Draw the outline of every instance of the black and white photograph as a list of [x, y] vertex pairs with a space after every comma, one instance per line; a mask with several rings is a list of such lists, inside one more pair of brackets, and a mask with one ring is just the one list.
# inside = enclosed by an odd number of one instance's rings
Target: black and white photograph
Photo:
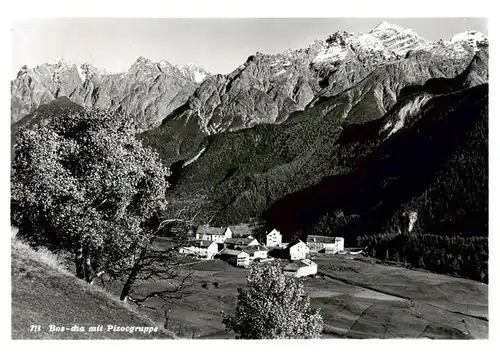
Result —
[[333, 343], [340, 339], [489, 340], [489, 19], [485, 17], [336, 17], [334, 11], [328, 17], [165, 17], [79, 17], [17, 18], [11, 22], [12, 58], [10, 77], [10, 260], [11, 340], [17, 340], [235, 340], [307, 339]]

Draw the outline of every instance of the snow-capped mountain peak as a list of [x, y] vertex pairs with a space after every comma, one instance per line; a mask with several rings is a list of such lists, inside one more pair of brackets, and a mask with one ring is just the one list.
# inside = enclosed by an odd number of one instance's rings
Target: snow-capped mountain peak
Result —
[[74, 64], [72, 62], [68, 61], [63, 58], [56, 58], [53, 64], [58, 67], [61, 68], [68, 69], [72, 68]]
[[48, 64], [44, 64], [49, 71], [53, 81], [57, 83], [61, 82], [65, 76], [64, 74], [70, 73], [76, 69], [83, 83], [85, 81], [85, 77], [81, 68], [75, 64], [63, 58], [56, 58], [52, 63]]
[[450, 43], [454, 43], [458, 41], [462, 41], [466, 40], [466, 41], [470, 40], [481, 41], [488, 39], [487, 38], [484, 34], [476, 30], [465, 30], [467, 31], [456, 34], [451, 38]]
[[162, 60], [158, 62], [158, 66], [163, 69], [172, 68], [173, 66], [169, 62], [165, 60]]
[[97, 67], [89, 63], [84, 63], [80, 65], [79, 65], [77, 70], [78, 70], [81, 77], [83, 81], [92, 79], [95, 77], [101, 77], [106, 75], [110, 75], [111, 73], [104, 68], [100, 67]]
[[134, 63], [135, 64], [140, 64], [149, 63], [152, 61], [142, 56], [139, 56]]
[[380, 40], [387, 49], [399, 55], [405, 55], [410, 50], [424, 49], [430, 46], [429, 42], [428, 42], [411, 29], [383, 21], [378, 26], [371, 30], [369, 34]]
[[349, 51], [354, 51], [357, 55], [366, 54], [377, 54], [386, 59], [394, 58], [395, 56], [392, 52], [385, 48], [383, 43], [377, 38], [371, 34], [341, 32], [337, 31], [328, 37], [324, 42], [315, 43], [311, 46], [319, 46], [319, 52], [312, 62], [315, 63], [325, 62], [327, 61], [331, 63], [345, 59]]
[[183, 75], [189, 78], [195, 82], [197, 83], [201, 83], [204, 79], [211, 75], [208, 71], [201, 67], [193, 63], [187, 63], [189, 64], [178, 65], [176, 66]]
[[154, 62], [142, 56], [140, 56], [131, 66], [130, 70], [135, 70], [140, 68], [153, 69], [159, 70], [164, 73], [169, 74], [174, 74], [178, 73], [196, 83], [200, 83], [207, 77], [211, 75], [210, 73], [201, 67], [193, 63], [178, 65], [174, 65], [164, 59], [158, 62]]
[[[316, 57], [311, 61], [314, 63], [319, 63], [328, 61], [333, 63], [337, 61], [343, 60], [347, 55], [347, 44], [346, 42], [347, 34], [336, 32], [328, 37], [327, 41], [322, 41], [318, 43], [320, 50]], [[312, 46], [316, 45], [315, 42]]]
[[401, 27], [401, 26], [384, 21], [383, 21], [370, 31], [372, 32], [389, 31], [396, 31], [400, 32], [406, 30], [406, 28]]
[[488, 45], [488, 38], [482, 33], [476, 30], [466, 30], [466, 31], [454, 35], [450, 40], [449, 44], [453, 45], [456, 44], [466, 44], [471, 47], [474, 51], [478, 51], [478, 46], [483, 45]]

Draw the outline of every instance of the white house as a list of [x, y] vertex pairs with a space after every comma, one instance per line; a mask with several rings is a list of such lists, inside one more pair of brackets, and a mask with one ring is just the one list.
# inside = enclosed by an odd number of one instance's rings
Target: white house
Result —
[[251, 245], [246, 247], [242, 247], [242, 250], [249, 254], [250, 258], [250, 262], [256, 259], [260, 259], [259, 260], [267, 258], [268, 254], [268, 250], [267, 247], [260, 245]]
[[283, 268], [284, 274], [290, 276], [299, 278], [300, 277], [304, 277], [318, 273], [317, 272], [317, 264], [312, 261], [308, 259], [304, 259], [302, 260], [294, 261], [289, 264]]
[[344, 251], [344, 238], [340, 237], [335, 237], [334, 242], [330, 243], [325, 243], [325, 253], [328, 254], [335, 254], [339, 252]]
[[243, 247], [254, 246], [258, 246], [261, 244], [254, 238], [229, 238], [224, 241], [224, 243], [225, 247], [231, 249], [242, 249]]
[[307, 235], [306, 243], [309, 248], [311, 252], [323, 252], [326, 254], [335, 254], [339, 252], [344, 250], [344, 238], [340, 237], [332, 237], [312, 235]]
[[241, 250], [228, 249], [226, 248], [220, 252], [220, 256], [222, 260], [226, 260], [231, 263], [239, 267], [248, 267], [250, 264], [250, 257], [248, 253]]
[[205, 240], [198, 240], [189, 246], [179, 248], [180, 253], [193, 255], [200, 258], [209, 259], [213, 259], [215, 255], [218, 251], [218, 247], [216, 242]]
[[291, 260], [298, 260], [305, 259], [309, 253], [310, 251], [309, 247], [303, 242], [302, 241], [298, 241], [294, 243], [290, 243], [287, 249], [288, 251], [289, 256]]
[[282, 241], [282, 236], [280, 232], [275, 229], [274, 229], [266, 235], [266, 246], [270, 247], [279, 246], [281, 245]]
[[207, 240], [213, 241], [220, 244], [224, 242], [227, 238], [232, 238], [232, 232], [228, 227], [224, 228], [205, 226], [202, 225], [197, 228], [196, 235], [196, 239]]

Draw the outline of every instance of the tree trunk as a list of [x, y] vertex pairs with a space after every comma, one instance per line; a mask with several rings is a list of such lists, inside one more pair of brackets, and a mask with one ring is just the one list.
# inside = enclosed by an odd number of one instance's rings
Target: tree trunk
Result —
[[83, 279], [85, 278], [84, 265], [83, 267], [84, 262], [83, 255], [83, 247], [81, 243], [78, 243], [75, 250], [75, 259], [76, 275], [79, 279]]
[[122, 289], [121, 295], [120, 296], [120, 300], [126, 302], [131, 291], [132, 286], [136, 280], [137, 277], [142, 266], [141, 267], [141, 262], [145, 256], [148, 246], [145, 246], [141, 252], [130, 273]]
[[148, 248], [154, 240], [154, 237], [151, 237], [148, 242], [143, 248], [141, 252], [136, 260], [127, 280], [124, 285], [120, 297], [120, 301], [127, 302], [130, 293], [133, 285], [137, 278], [137, 277], [143, 266], [142, 263], [143, 260], [146, 255]]
[[137, 262], [133, 267], [122, 289], [121, 295], [120, 296], [120, 300], [124, 302], [127, 302], [132, 286], [134, 283], [138, 274], [139, 269], [138, 264]]
[[84, 248], [83, 251], [84, 265], [84, 270], [85, 278], [86, 282], [91, 283], [92, 283], [93, 278], [92, 276], [92, 272], [90, 256], [87, 248]]

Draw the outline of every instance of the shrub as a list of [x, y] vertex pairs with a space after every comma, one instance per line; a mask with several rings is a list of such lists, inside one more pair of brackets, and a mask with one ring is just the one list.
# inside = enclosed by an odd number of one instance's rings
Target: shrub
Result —
[[239, 289], [235, 317], [224, 315], [223, 321], [227, 330], [236, 332], [241, 339], [273, 339], [294, 338], [299, 339], [320, 338], [323, 327], [323, 321], [318, 309], [314, 310], [310, 309], [310, 300], [304, 291], [303, 284], [301, 280], [284, 275], [279, 265], [275, 263], [264, 263], [252, 266], [247, 279], [247, 290]]

